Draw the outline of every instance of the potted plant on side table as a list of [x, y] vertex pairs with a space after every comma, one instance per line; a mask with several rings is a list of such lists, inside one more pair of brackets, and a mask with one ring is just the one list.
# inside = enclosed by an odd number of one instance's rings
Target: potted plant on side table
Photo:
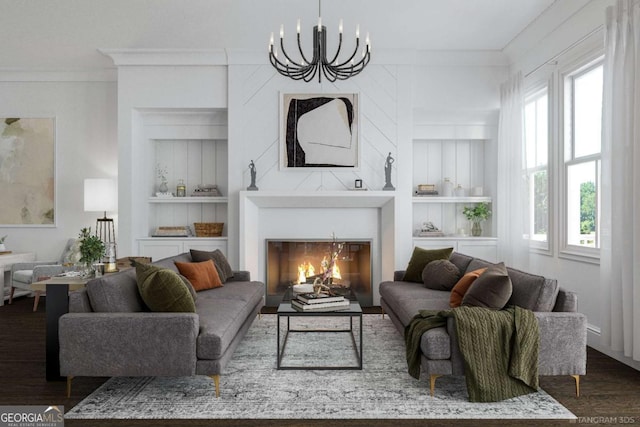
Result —
[[87, 228], [82, 228], [79, 235], [80, 247], [80, 258], [79, 262], [84, 266], [84, 275], [89, 276], [94, 273], [94, 263], [101, 261], [105, 254], [105, 245], [99, 237], [95, 235], [91, 235], [91, 227]]
[[472, 222], [472, 228], [471, 230], [472, 236], [476, 237], [481, 236], [482, 232], [481, 222], [487, 220], [491, 213], [489, 209], [489, 205], [483, 202], [478, 204], [473, 207], [465, 207], [462, 212], [468, 220]]

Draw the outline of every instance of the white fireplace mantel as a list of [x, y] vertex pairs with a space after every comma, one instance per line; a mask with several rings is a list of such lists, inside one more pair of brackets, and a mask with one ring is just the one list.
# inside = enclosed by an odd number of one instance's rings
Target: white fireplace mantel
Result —
[[[282, 224], [265, 223], [264, 216], [276, 219], [295, 230], [302, 229], [303, 221], [290, 216], [291, 212], [311, 211], [305, 213], [305, 224], [312, 223], [312, 231], [324, 223], [329, 229], [333, 224], [326, 224], [327, 219], [339, 212], [340, 222], [344, 221], [350, 231], [363, 228], [373, 236], [340, 236], [345, 238], [356, 237], [373, 237], [375, 247], [372, 248], [373, 280], [372, 286], [374, 305], [379, 301], [377, 285], [382, 277], [392, 277], [394, 266], [396, 195], [395, 191], [324, 191], [308, 192], [286, 191], [241, 191], [239, 195], [239, 267], [243, 270], [248, 270], [256, 280], [264, 280], [264, 252], [265, 236], [269, 236], [270, 228], [282, 230]], [[362, 222], [369, 222], [362, 228]]]
[[241, 204], [243, 199], [261, 208], [381, 208], [388, 203], [394, 201], [395, 197], [395, 192], [385, 191], [329, 191], [307, 192], [275, 191], [244, 191], [240, 193]]

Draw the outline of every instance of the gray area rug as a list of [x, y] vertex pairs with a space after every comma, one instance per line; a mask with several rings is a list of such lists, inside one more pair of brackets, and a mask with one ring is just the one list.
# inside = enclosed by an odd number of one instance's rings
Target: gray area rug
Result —
[[[403, 340], [388, 318], [377, 315], [364, 315], [364, 370], [286, 371], [276, 369], [276, 315], [263, 315], [261, 319], [256, 319], [221, 378], [221, 397], [216, 399], [213, 381], [206, 376], [174, 377], [112, 378], [64, 415], [69, 419], [377, 419], [575, 419], [574, 415], [544, 391], [496, 403], [472, 403], [468, 401], [464, 377], [440, 377], [437, 382], [435, 398], [429, 395], [428, 379], [414, 380], [407, 372]], [[317, 365], [356, 365], [357, 361], [350, 335], [346, 333], [309, 333], [290, 334], [282, 364], [293, 365], [312, 362]], [[345, 318], [292, 318], [292, 328], [348, 328], [349, 322]]]

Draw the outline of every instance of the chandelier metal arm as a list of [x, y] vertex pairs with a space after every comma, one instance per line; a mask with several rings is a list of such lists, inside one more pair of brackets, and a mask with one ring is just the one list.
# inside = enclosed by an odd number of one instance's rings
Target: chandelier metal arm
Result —
[[269, 57], [271, 65], [276, 69], [278, 73], [294, 80], [302, 80], [309, 82], [314, 79], [317, 73], [319, 84], [323, 76], [332, 83], [338, 80], [345, 80], [360, 73], [369, 62], [371, 52], [368, 34], [367, 33], [366, 45], [363, 50], [362, 58], [357, 62], [353, 62], [360, 48], [359, 25], [356, 29], [356, 45], [351, 55], [344, 62], [337, 63], [343, 44], [342, 21], [340, 21], [338, 46], [332, 59], [328, 61], [327, 54], [327, 38], [326, 27], [321, 25], [320, 4], [319, 0], [318, 25], [313, 27], [313, 56], [310, 61], [305, 55], [301, 46], [300, 29], [300, 21], [298, 21], [297, 32], [297, 47], [301, 57], [301, 62], [294, 61], [288, 54], [284, 46], [284, 33], [282, 25], [280, 32], [280, 47], [285, 60], [284, 62], [277, 58], [277, 51], [274, 47], [273, 32], [269, 46]]

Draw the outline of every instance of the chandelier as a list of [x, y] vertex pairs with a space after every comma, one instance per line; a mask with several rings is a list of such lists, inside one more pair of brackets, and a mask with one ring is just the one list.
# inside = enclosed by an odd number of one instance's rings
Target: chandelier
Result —
[[311, 81], [317, 74], [319, 83], [323, 74], [328, 81], [345, 80], [360, 73], [370, 61], [371, 46], [368, 32], [366, 36], [365, 45], [362, 50], [361, 56], [356, 63], [356, 58], [360, 45], [359, 24], [356, 28], [356, 41], [354, 50], [347, 59], [338, 59], [342, 47], [343, 33], [343, 23], [341, 18], [339, 25], [339, 41], [337, 50], [332, 58], [328, 59], [326, 27], [322, 25], [320, 0], [318, 4], [318, 23], [313, 29], [313, 56], [309, 60], [303, 51], [300, 40], [300, 34], [301, 26], [299, 18], [297, 22], [297, 46], [301, 57], [300, 61], [294, 61], [284, 48], [284, 24], [280, 28], [280, 51], [284, 58], [278, 59], [278, 49], [274, 45], [274, 34], [271, 33], [269, 45], [269, 59], [274, 68], [282, 75], [297, 80]]

